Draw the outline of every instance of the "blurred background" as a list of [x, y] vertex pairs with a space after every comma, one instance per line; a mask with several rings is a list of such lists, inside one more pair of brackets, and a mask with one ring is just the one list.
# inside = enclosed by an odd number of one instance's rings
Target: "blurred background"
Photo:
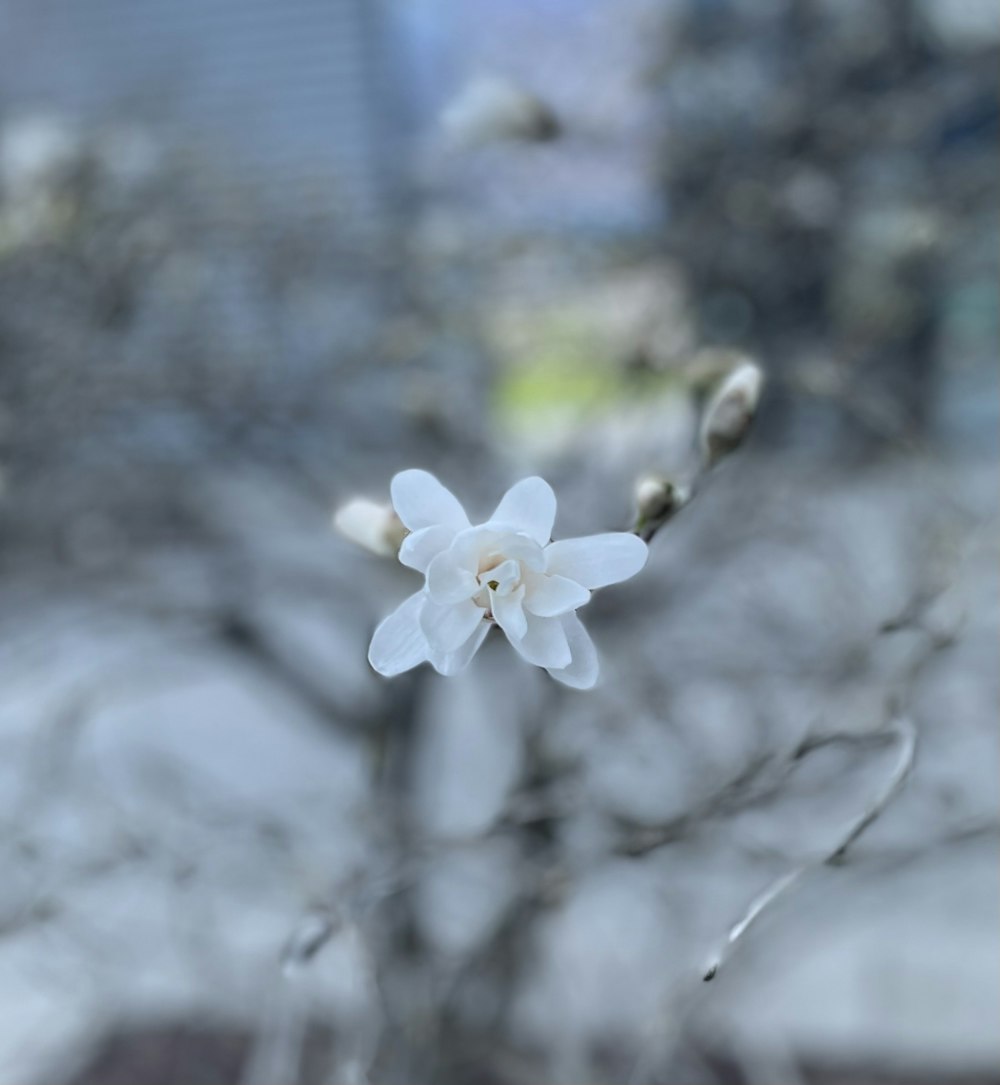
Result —
[[[0, 0], [0, 1081], [28, 1085], [350, 1085], [354, 1083], [981, 1083], [1000, 1081], [997, 486], [998, 10], [984, 0]], [[605, 677], [593, 694], [563, 690], [491, 639], [468, 672], [446, 681], [423, 669], [386, 683], [365, 661], [373, 625], [416, 586], [414, 575], [333, 535], [331, 512], [357, 492], [382, 500], [395, 470], [428, 467], [482, 517], [516, 477], [541, 472], [560, 496], [557, 537], [626, 527], [636, 478], [649, 470], [684, 479], [703, 399], [738, 356], [756, 357], [770, 379], [751, 440], [655, 539], [643, 577], [602, 594], [587, 609]], [[762, 913], [707, 984], [704, 968], [761, 891], [795, 870], [803, 874]], [[828, 855], [868, 810], [878, 815], [835, 864]]]

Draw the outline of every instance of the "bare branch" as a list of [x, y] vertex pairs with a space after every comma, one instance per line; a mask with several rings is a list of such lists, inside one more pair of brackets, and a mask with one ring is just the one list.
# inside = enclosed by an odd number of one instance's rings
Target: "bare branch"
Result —
[[[712, 980], [729, 957], [735, 946], [761, 914], [812, 870], [824, 865], [839, 863], [848, 849], [887, 808], [902, 788], [911, 773], [915, 761], [916, 747], [916, 731], [910, 719], [901, 716], [883, 733], [899, 743], [899, 755], [885, 786], [856, 820], [832, 850], [819, 860], [803, 864], [779, 877], [752, 902], [742, 918], [732, 926], [722, 947], [711, 960], [703, 976], [704, 981]], [[868, 740], [873, 736], [857, 736]], [[849, 736], [839, 736], [848, 742]]]

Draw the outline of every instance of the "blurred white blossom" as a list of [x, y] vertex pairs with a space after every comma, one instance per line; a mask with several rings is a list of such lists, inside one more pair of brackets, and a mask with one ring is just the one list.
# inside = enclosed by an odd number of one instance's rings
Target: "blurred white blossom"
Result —
[[540, 98], [510, 81], [496, 76], [481, 76], [468, 84], [448, 106], [442, 115], [441, 122], [445, 131], [458, 145], [477, 146], [499, 141], [544, 142], [557, 138], [560, 131], [559, 121], [553, 112]]
[[391, 506], [375, 502], [365, 498], [359, 497], [351, 500], [337, 510], [333, 519], [334, 526], [344, 537], [371, 552], [384, 557], [393, 556], [398, 552], [406, 531]]
[[593, 643], [574, 612], [589, 601], [592, 590], [630, 578], [643, 568], [648, 553], [645, 543], [631, 533], [611, 533], [551, 542], [557, 500], [550, 486], [539, 477], [526, 478], [510, 488], [490, 518], [482, 525], [471, 525], [460, 503], [434, 476], [422, 470], [407, 470], [393, 477], [391, 490], [394, 509], [410, 532], [399, 551], [400, 562], [426, 575], [424, 587], [404, 601], [375, 631], [369, 653], [370, 664], [382, 675], [394, 676], [428, 660], [440, 674], [451, 675], [466, 667], [493, 625], [499, 626], [522, 658], [545, 669], [560, 682], [579, 689], [592, 688], [598, 677], [598, 659]]

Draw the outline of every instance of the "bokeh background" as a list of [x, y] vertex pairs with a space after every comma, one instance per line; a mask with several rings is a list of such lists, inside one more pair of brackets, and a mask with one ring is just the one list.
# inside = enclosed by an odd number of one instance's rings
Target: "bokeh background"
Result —
[[[22, 1085], [350, 1085], [354, 1083], [980, 1083], [1000, 1081], [997, 494], [998, 12], [987, 0], [0, 0], [0, 1082]], [[589, 695], [560, 689], [492, 639], [465, 675], [377, 678], [364, 658], [374, 623], [414, 587], [413, 575], [334, 536], [330, 513], [356, 492], [382, 498], [396, 469], [429, 467], [482, 515], [516, 477], [541, 472], [560, 495], [559, 537], [627, 526], [635, 478], [647, 470], [685, 478], [701, 402], [727, 364], [754, 356], [770, 378], [752, 438], [654, 541], [647, 571], [588, 607], [605, 678]], [[747, 930], [710, 984], [704, 966], [760, 891], [794, 870], [803, 873]], [[835, 864], [824, 860], [899, 771], [908, 733], [916, 751], [901, 790]]]

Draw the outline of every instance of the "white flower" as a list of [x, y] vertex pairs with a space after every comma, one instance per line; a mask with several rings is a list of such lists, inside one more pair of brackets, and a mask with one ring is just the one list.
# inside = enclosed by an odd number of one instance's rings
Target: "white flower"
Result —
[[645, 566], [647, 545], [631, 533], [611, 533], [551, 542], [557, 500], [550, 486], [538, 476], [525, 479], [510, 488], [488, 521], [472, 527], [459, 501], [433, 475], [421, 470], [405, 470], [392, 478], [391, 493], [395, 512], [410, 532], [399, 551], [400, 562], [426, 575], [423, 588], [403, 602], [374, 632], [368, 658], [375, 670], [386, 676], [397, 675], [427, 660], [440, 674], [453, 675], [469, 662], [494, 624], [500, 627], [519, 654], [565, 684], [582, 689], [594, 686], [599, 670], [594, 644], [574, 612], [589, 601], [592, 590], [630, 578]]

